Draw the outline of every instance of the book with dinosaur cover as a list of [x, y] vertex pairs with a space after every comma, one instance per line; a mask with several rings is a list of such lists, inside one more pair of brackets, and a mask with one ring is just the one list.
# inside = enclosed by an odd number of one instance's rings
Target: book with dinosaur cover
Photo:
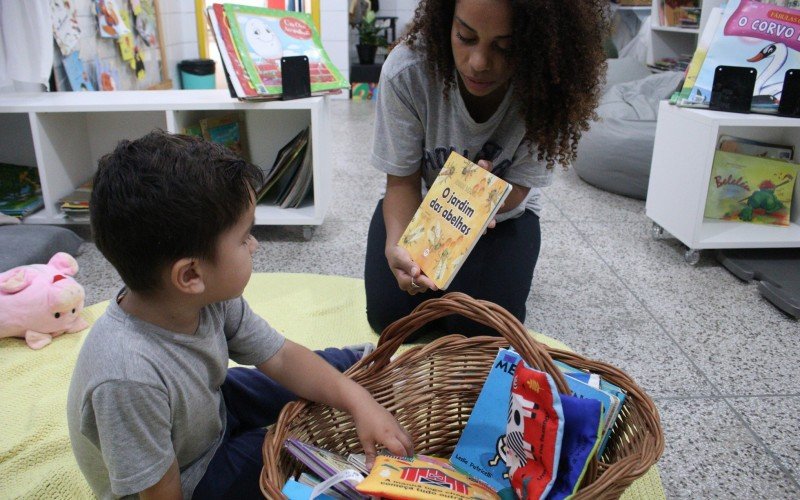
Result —
[[715, 154], [708, 189], [704, 214], [706, 218], [784, 226], [788, 226], [790, 221], [791, 206], [799, 164], [788, 161], [747, 155], [718, 150]]
[[398, 244], [407, 250], [414, 261], [439, 289], [447, 288], [511, 190], [511, 185], [455, 152], [452, 152], [399, 240]]
[[349, 87], [349, 83], [332, 63], [324, 48], [311, 15], [304, 13], [232, 4], [214, 4], [206, 10], [215, 36], [224, 68], [237, 97], [244, 100], [261, 100], [281, 97], [282, 91], [281, 57], [304, 55], [308, 58], [311, 94], [336, 92]]
[[800, 67], [800, 43], [797, 33], [800, 22], [800, 10], [749, 0], [729, 0], [691, 91], [688, 97], [679, 101], [678, 105], [708, 107], [716, 69], [719, 65], [756, 68], [757, 73], [750, 110], [776, 113], [779, 105], [786, 70]]

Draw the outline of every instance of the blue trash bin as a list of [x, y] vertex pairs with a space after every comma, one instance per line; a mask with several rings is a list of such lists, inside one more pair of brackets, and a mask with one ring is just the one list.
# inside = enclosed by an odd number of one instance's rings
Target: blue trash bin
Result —
[[181, 61], [178, 65], [182, 89], [211, 89], [215, 88], [215, 61], [210, 59], [190, 59]]

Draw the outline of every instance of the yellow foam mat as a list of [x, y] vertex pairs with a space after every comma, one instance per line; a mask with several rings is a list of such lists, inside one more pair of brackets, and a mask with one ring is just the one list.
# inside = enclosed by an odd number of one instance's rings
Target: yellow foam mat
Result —
[[[4, 498], [31, 498], [66, 499], [91, 497], [91, 491], [80, 473], [70, 448], [65, 413], [67, 393], [72, 371], [86, 332], [62, 335], [40, 351], [29, 350], [22, 339], [0, 339], [0, 420], [3, 426], [0, 436], [0, 495]], [[363, 281], [359, 279], [307, 274], [269, 273], [253, 275], [244, 294], [253, 309], [289, 338], [312, 349], [372, 342], [376, 343], [378, 338], [366, 321]], [[633, 484], [624, 495], [625, 499], [661, 499], [664, 495], [657, 468], [653, 467], [648, 473]], [[103, 302], [85, 308], [83, 317], [91, 324], [105, 311], [108, 303]], [[536, 333], [536, 339], [554, 347], [565, 349], [565, 344]]]

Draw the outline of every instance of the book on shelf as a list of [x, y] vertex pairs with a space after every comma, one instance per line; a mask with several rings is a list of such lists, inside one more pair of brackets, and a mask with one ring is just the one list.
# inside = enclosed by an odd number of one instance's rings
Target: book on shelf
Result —
[[61, 210], [68, 218], [78, 220], [88, 219], [89, 215], [93, 179], [90, 178], [79, 186], [68, 195], [62, 198], [58, 201]]
[[[509, 443], [515, 441], [507, 437], [511, 386], [513, 378], [521, 359], [518, 353], [510, 349], [501, 349], [497, 354], [468, 420], [450, 458], [451, 463], [461, 471], [477, 476], [505, 498], [512, 491], [509, 476], [508, 453]], [[610, 406], [612, 398], [601, 390], [593, 388], [575, 378], [565, 377], [574, 396], [561, 395], [560, 399], [564, 415], [564, 427], [560, 457], [553, 487], [554, 492], [570, 492], [577, 488], [589, 462], [603, 441], [609, 413], [606, 409]], [[570, 366], [570, 371], [579, 371]]]
[[236, 97], [243, 100], [262, 100], [279, 98], [282, 94], [282, 80], [281, 57], [304, 55], [308, 58], [311, 91], [312, 95], [336, 92], [349, 87], [349, 83], [332, 63], [323, 46], [318, 32], [311, 16], [306, 13], [232, 4], [214, 4], [206, 10], [219, 50], [223, 67]]
[[419, 454], [412, 457], [399, 457], [391, 455], [382, 455], [377, 457], [371, 472], [356, 488], [360, 493], [378, 498], [412, 500], [445, 499], [454, 500], [499, 500], [500, 496], [491, 488], [481, 481], [454, 468], [446, 459]]
[[44, 206], [39, 177], [37, 168], [28, 166], [4, 163], [0, 163], [0, 211], [6, 215], [23, 218], [40, 209]]
[[800, 18], [800, 10], [749, 0], [729, 0], [713, 36], [693, 86], [687, 97], [680, 99], [677, 103], [682, 106], [705, 107], [709, 106], [716, 68], [721, 65], [754, 68], [757, 72], [751, 105], [751, 111], [777, 114], [786, 70], [800, 67], [800, 42], [795, 34]]
[[285, 208], [290, 207], [299, 207], [312, 190], [313, 173], [309, 132], [308, 127], [299, 133], [285, 145], [279, 151], [271, 168], [265, 172], [265, 181], [257, 192], [256, 197], [257, 202], [269, 202]]
[[720, 136], [717, 149], [728, 152], [742, 154], [752, 156], [762, 157], [785, 160], [793, 160], [794, 148], [792, 145], [785, 145], [769, 143], [724, 134]]
[[685, 104], [697, 79], [697, 76], [704, 61], [711, 43], [723, 16], [723, 10], [718, 7], [714, 7], [711, 11], [699, 39], [693, 55], [687, 68], [683, 84], [681, 89], [670, 101], [674, 103]]
[[512, 189], [511, 185], [455, 152], [452, 152], [401, 236], [398, 245], [407, 250], [414, 261], [439, 289], [446, 289]]
[[782, 226], [789, 226], [792, 201], [799, 165], [790, 161], [741, 154], [725, 151], [717, 150], [714, 156], [708, 188], [704, 214], [704, 218]]

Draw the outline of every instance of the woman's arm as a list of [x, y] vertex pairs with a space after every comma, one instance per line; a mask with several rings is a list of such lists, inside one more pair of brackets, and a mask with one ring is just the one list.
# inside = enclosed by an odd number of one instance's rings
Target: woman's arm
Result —
[[[397, 279], [399, 287], [413, 295], [430, 289], [437, 290], [436, 284], [421, 272], [418, 266], [412, 261], [407, 251], [397, 244], [400, 238], [420, 204], [422, 200], [421, 189], [421, 175], [418, 169], [414, 174], [403, 177], [387, 175], [386, 193], [383, 203], [383, 213], [387, 236], [385, 250], [387, 261], [391, 271]], [[415, 284], [419, 287], [412, 286], [412, 278]]]
[[410, 437], [389, 412], [373, 399], [367, 390], [338, 371], [313, 352], [287, 339], [279, 351], [271, 358], [257, 367], [263, 373], [302, 398], [324, 404], [349, 413], [353, 416], [359, 438], [364, 450], [368, 464], [372, 464], [376, 455], [376, 444], [380, 443], [392, 453], [401, 456], [409, 456], [413, 454], [413, 444]]

